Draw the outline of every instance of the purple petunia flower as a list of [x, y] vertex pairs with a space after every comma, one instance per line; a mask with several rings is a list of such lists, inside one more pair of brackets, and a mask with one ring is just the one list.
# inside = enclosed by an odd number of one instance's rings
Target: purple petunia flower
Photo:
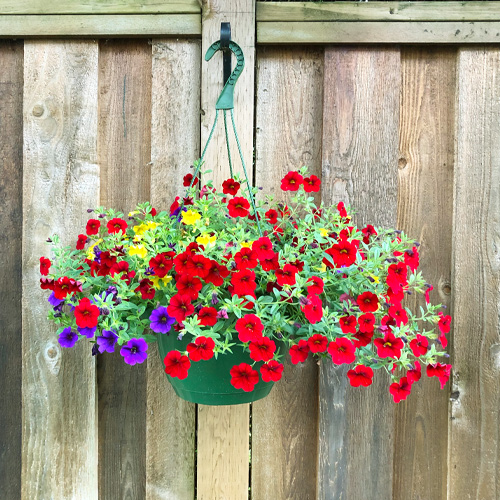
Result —
[[100, 336], [96, 338], [98, 349], [100, 353], [107, 352], [114, 352], [114, 347], [117, 342], [118, 338], [117, 334], [110, 330], [103, 330]]
[[217, 312], [216, 318], [219, 319], [228, 319], [228, 316], [227, 311], [224, 307]]
[[126, 364], [133, 365], [144, 362], [147, 357], [147, 352], [148, 346], [145, 340], [141, 338], [135, 338], [131, 339], [121, 348], [120, 353], [124, 358]]
[[163, 306], [159, 306], [157, 309], [153, 310], [149, 318], [150, 322], [151, 322], [150, 327], [152, 330], [158, 333], [169, 333], [173, 324], [174, 324], [175, 320], [174, 318], [169, 316], [167, 312], [167, 308]]
[[55, 298], [55, 294], [56, 293], [52, 292], [48, 299], [49, 304], [53, 306], [54, 307], [58, 306], [65, 301], [63, 300], [65, 299], [59, 299]]
[[79, 334], [84, 336], [90, 339], [91, 338], [93, 338], [97, 327], [91, 327], [93, 328], [87, 327], [77, 327], [78, 331]]
[[78, 336], [76, 332], [72, 331], [71, 327], [67, 327], [60, 333], [58, 339], [59, 343], [62, 347], [69, 348], [73, 347], [76, 343], [78, 339]]

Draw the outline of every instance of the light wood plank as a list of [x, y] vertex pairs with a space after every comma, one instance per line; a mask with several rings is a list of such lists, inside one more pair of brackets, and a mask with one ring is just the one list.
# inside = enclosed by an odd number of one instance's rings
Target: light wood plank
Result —
[[457, 21], [498, 21], [500, 14], [500, 1], [490, 1], [486, 4], [482, 1], [461, 2], [449, 1], [388, 2], [380, 1], [355, 2], [257, 2], [257, 22], [282, 21], [286, 22], [295, 21]]
[[134, 14], [148, 13], [152, 14], [199, 13], [201, 10], [198, 0], [85, 0], [76, 2], [73, 0], [60, 0], [56, 2], [47, 2], [44, 0], [2, 0], [2, 13], [6, 15], [19, 14], [19, 15], [48, 14]]
[[[330, 205], [342, 201], [358, 210], [355, 218], [358, 225], [369, 223], [393, 228], [396, 222], [400, 67], [400, 53], [394, 49], [365, 49], [327, 48], [325, 52], [323, 128], [323, 174], [322, 201]], [[320, 499], [338, 499], [365, 498], [385, 500], [392, 498], [394, 404], [388, 390], [390, 381], [381, 373], [376, 374], [373, 384], [367, 389], [351, 387], [346, 380], [346, 368], [337, 367], [330, 363], [320, 365], [320, 410], [318, 487]], [[363, 475], [363, 481], [359, 477], [359, 470]]]
[[112, 15], [83, 15], [44, 15], [36, 16], [14, 15], [0, 15], [0, 38], [13, 38], [20, 37], [24, 38], [71, 37], [131, 37], [164, 36], [168, 35], [197, 36], [201, 34], [200, 14], [191, 14], [125, 15], [120, 14]]
[[[453, 194], [450, 188], [453, 183], [454, 155], [456, 62], [457, 50], [439, 47], [422, 49], [408, 48], [403, 50], [401, 65], [402, 76], [398, 208], [398, 228], [420, 241], [420, 271], [435, 288], [431, 295], [432, 303], [443, 303], [449, 306], [451, 301], [451, 269]], [[424, 375], [419, 383], [413, 386], [411, 395], [404, 404], [397, 404], [394, 454], [394, 498], [423, 499], [446, 499], [449, 406], [450, 386], [442, 390], [435, 379], [430, 379]], [[406, 304], [413, 309], [426, 305], [424, 298], [420, 298]]]
[[97, 126], [97, 91], [98, 51], [96, 42], [26, 42], [24, 50], [24, 112], [23, 251], [23, 437], [22, 498], [28, 500], [35, 498], [97, 500], [97, 439], [95, 379], [95, 365], [89, 342], [80, 341], [73, 349], [60, 348], [54, 328], [47, 320], [47, 292], [39, 290], [39, 256], [47, 254], [46, 237], [57, 232], [65, 244], [74, 244], [76, 229], [84, 226], [88, 216], [85, 210], [99, 202], [99, 170], [96, 160]]
[[23, 169], [22, 165], [23, 143], [22, 137], [23, 129], [23, 44], [19, 42], [0, 42], [0, 123], [3, 131], [0, 137], [0, 201], [0, 219], [2, 223], [2, 230], [0, 234], [0, 254], [2, 258], [0, 269], [0, 323], [1, 327], [0, 340], [0, 378], [3, 382], [2, 409], [0, 413], [0, 481], [4, 498], [20, 498], [21, 494], [22, 416], [21, 400], [22, 380], [22, 366], [20, 362], [22, 353], [22, 303], [22, 191]]
[[410, 44], [414, 43], [431, 44], [489, 43], [500, 43], [500, 23], [495, 21], [475, 22], [393, 22], [389, 24], [381, 22], [261, 22], [257, 23], [257, 44], [354, 44], [365, 43]]
[[[99, 70], [99, 137], [98, 152], [101, 171], [101, 204], [129, 213], [137, 203], [147, 201], [150, 197], [151, 115], [151, 47], [147, 41], [134, 42], [126, 41], [104, 41], [100, 47]], [[132, 366], [126, 365], [120, 355], [100, 355], [98, 361], [99, 411], [99, 486], [100, 498], [144, 498], [146, 489], [146, 368], [144, 364]]]
[[[189, 170], [189, 166], [199, 155], [200, 129], [199, 107], [201, 47], [198, 41], [153, 40], [152, 82], [151, 181], [151, 201], [158, 210], [168, 209], [175, 196], [183, 194], [182, 178]], [[147, 369], [148, 403], [146, 445], [146, 499], [151, 500], [167, 499], [188, 500], [194, 498], [195, 482], [195, 405], [186, 402], [176, 396], [164, 373], [164, 367], [155, 345], [151, 345]]]
[[[322, 108], [323, 96], [323, 51], [318, 49], [302, 49], [263, 48], [258, 51], [256, 121], [256, 185], [264, 187], [263, 193], [273, 194], [279, 199], [286, 199], [280, 188], [281, 180], [287, 172], [308, 165], [312, 174], [321, 175]], [[252, 405], [252, 498], [256, 500], [267, 498], [302, 500], [316, 498], [318, 414], [318, 368], [312, 357], [306, 364], [298, 366], [292, 365], [287, 354], [283, 379], [276, 383], [270, 395]]]
[[500, 447], [499, 443], [500, 373], [499, 311], [500, 295], [500, 125], [500, 53], [497, 48], [459, 49], [457, 79], [457, 146], [454, 191], [453, 273], [452, 284], [454, 289], [453, 314], [453, 394], [450, 429], [450, 449], [448, 467], [448, 498], [490, 499], [500, 497]]
[[[249, 404], [212, 407], [199, 405], [198, 410], [197, 487], [198, 500], [243, 500], [248, 498], [249, 476]], [[235, 120], [247, 168], [252, 172], [253, 142], [253, 112], [255, 41], [255, 0], [203, 0], [203, 14], [202, 57], [212, 43], [220, 39], [220, 30], [221, 22], [231, 22], [232, 39], [241, 46], [245, 56], [245, 67], [235, 87]], [[202, 109], [201, 132], [201, 146], [205, 145], [215, 114], [215, 103], [223, 87], [222, 56], [219, 52], [211, 61], [202, 63], [202, 78], [201, 105]], [[229, 168], [223, 132], [224, 128], [221, 119], [217, 135], [214, 135], [206, 156], [206, 168], [214, 170], [210, 176], [214, 181], [216, 187], [220, 188], [223, 180], [229, 178]], [[232, 139], [231, 144], [236, 171], [241, 171], [236, 145]]]

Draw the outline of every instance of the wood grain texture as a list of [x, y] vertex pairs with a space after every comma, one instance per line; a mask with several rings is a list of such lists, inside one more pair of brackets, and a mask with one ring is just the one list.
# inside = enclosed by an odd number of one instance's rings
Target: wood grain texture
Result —
[[[183, 195], [182, 177], [188, 172], [188, 168], [199, 155], [200, 129], [200, 43], [196, 41], [153, 40], [152, 83], [151, 178], [151, 203], [160, 210], [168, 209], [176, 195]], [[150, 348], [147, 369], [147, 392], [148, 402], [146, 444], [146, 499], [151, 500], [169, 499], [184, 500], [193, 499], [195, 488], [195, 406], [176, 396], [164, 373], [164, 367], [156, 348], [154, 343]]]
[[[321, 175], [322, 106], [323, 96], [323, 51], [316, 49], [296, 49], [292, 51], [280, 48], [265, 48], [258, 51], [256, 119], [256, 185], [264, 187], [263, 194], [276, 193], [279, 197], [281, 180], [288, 171], [297, 169], [304, 165], [310, 166], [310, 174]], [[318, 414], [318, 368], [313, 359], [300, 366], [292, 365], [287, 354], [283, 379], [276, 383], [270, 395], [252, 405], [252, 499], [257, 500], [267, 498], [303, 500], [316, 498]]]
[[454, 192], [453, 265], [452, 285], [454, 290], [453, 305], [453, 395], [450, 428], [448, 498], [491, 499], [500, 498], [500, 447], [499, 443], [500, 415], [500, 344], [499, 340], [500, 260], [500, 51], [496, 48], [462, 49], [458, 52], [457, 88], [457, 145]]
[[264, 44], [390, 44], [439, 44], [482, 43], [498, 43], [500, 38], [500, 22], [496, 21], [452, 22], [430, 22], [420, 21], [387, 23], [374, 21], [344, 22], [257, 22], [257, 44]]
[[498, 20], [500, 13], [500, 1], [489, 1], [486, 7], [483, 1], [460, 2], [450, 1], [386, 2], [382, 1], [354, 2], [336, 2], [257, 2], [257, 21], [283, 21], [287, 22], [294, 21], [431, 21], [475, 21]]
[[6, 15], [17, 14], [25, 15], [44, 14], [80, 14], [84, 13], [91, 14], [135, 14], [144, 13], [157, 14], [166, 13], [170, 14], [177, 13], [198, 13], [202, 10], [197, 0], [85, 0], [76, 2], [73, 0], [60, 0], [57, 2], [47, 2], [43, 0], [2, 0], [2, 13]]
[[[101, 171], [101, 204], [127, 213], [139, 203], [150, 199], [151, 117], [151, 47], [145, 39], [140, 42], [121, 41], [103, 42], [100, 47], [99, 68], [99, 131], [98, 154]], [[127, 366], [119, 354], [109, 356], [103, 355], [98, 358], [99, 415], [99, 498], [144, 498], [146, 489], [146, 365]]]
[[[197, 500], [243, 500], [248, 498], [249, 476], [249, 404], [229, 406], [198, 406], [197, 485]], [[255, 32], [255, 0], [203, 0], [202, 53], [203, 58], [209, 46], [220, 38], [221, 22], [230, 22], [232, 38], [243, 50], [245, 57], [245, 67], [235, 87], [235, 121], [249, 175], [252, 171], [253, 135]], [[219, 52], [209, 63], [203, 62], [201, 70], [201, 105], [202, 109], [201, 130], [201, 147], [205, 146], [215, 115], [215, 104], [223, 86], [222, 57]], [[225, 142], [222, 118], [207, 151], [205, 169], [212, 169], [211, 177], [217, 189], [221, 188], [222, 181], [229, 177], [229, 167]], [[241, 173], [240, 162], [236, 160], [238, 154], [236, 143], [232, 139], [231, 146], [235, 170]]]
[[99, 177], [96, 159], [97, 129], [97, 96], [98, 48], [96, 42], [24, 42], [24, 127], [23, 230], [23, 421], [22, 498], [78, 499], [85, 500], [97, 499], [97, 456], [95, 366], [89, 342], [81, 341], [72, 349], [64, 349], [58, 344], [55, 329], [46, 319], [48, 294], [39, 289], [39, 257], [49, 251], [45, 241], [50, 234], [58, 233], [64, 245], [73, 244], [77, 228], [83, 227], [87, 218], [86, 208], [97, 205], [99, 198]]
[[22, 292], [22, 190], [23, 170], [22, 159], [23, 149], [22, 136], [23, 122], [22, 118], [23, 102], [23, 45], [19, 42], [2, 42], [0, 46], [0, 124], [2, 131], [0, 138], [0, 201], [0, 219], [2, 223], [2, 230], [0, 234], [0, 254], [2, 258], [0, 269], [0, 347], [0, 378], [3, 382], [2, 411], [0, 411], [0, 484], [2, 484], [2, 494], [7, 498], [21, 498], [21, 486], [22, 410], [21, 406], [22, 372], [21, 358], [22, 354], [22, 308], [21, 304]]
[[131, 37], [164, 36], [168, 35], [199, 36], [201, 32], [200, 14], [149, 14], [125, 15], [121, 14], [105, 15], [76, 14], [74, 15], [41, 15], [37, 16], [15, 15], [0, 15], [0, 38], [13, 38], [20, 37], [24, 38], [77, 37]]
[[[369, 223], [379, 226], [394, 227], [396, 221], [400, 71], [400, 53], [394, 49], [366, 49], [326, 48], [325, 53], [323, 127], [323, 172], [322, 201], [329, 205], [344, 201], [357, 209], [355, 220], [358, 225]], [[357, 499], [386, 500], [392, 498], [394, 404], [388, 390], [389, 380], [381, 373], [377, 373], [371, 386], [365, 390], [351, 387], [346, 381], [346, 369], [325, 362], [320, 368], [320, 408], [318, 489], [320, 499]], [[358, 477], [361, 470], [363, 475], [363, 481]]]
[[[451, 269], [453, 194], [451, 187], [453, 183], [455, 114], [456, 50], [443, 48], [403, 49], [401, 62], [402, 84], [400, 123], [398, 214], [397, 227], [420, 242], [420, 271], [435, 288], [431, 295], [432, 303], [451, 304]], [[413, 386], [411, 396], [403, 403], [397, 405], [394, 445], [394, 499], [446, 499], [449, 406], [450, 386], [442, 390], [436, 380], [424, 376], [419, 383]], [[406, 303], [413, 309], [426, 306], [424, 297]]]

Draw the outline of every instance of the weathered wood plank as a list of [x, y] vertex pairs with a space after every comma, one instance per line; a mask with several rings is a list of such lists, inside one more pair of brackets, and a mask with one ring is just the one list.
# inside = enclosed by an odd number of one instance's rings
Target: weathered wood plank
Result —
[[199, 36], [201, 32], [200, 14], [182, 14], [134, 15], [89, 15], [83, 14], [81, 15], [44, 15], [36, 16], [14, 15], [0, 15], [0, 38], [13, 38], [20, 37], [24, 38], [73, 37], [129, 37], [136, 36], [140, 37], [173, 35], [186, 36]]
[[[98, 154], [101, 171], [101, 205], [129, 212], [137, 203], [147, 201], [150, 197], [151, 121], [151, 47], [145, 39], [139, 42], [121, 41], [103, 42], [100, 47], [99, 68], [99, 131]], [[113, 356], [100, 355], [98, 360], [99, 418], [99, 498], [144, 498], [146, 487], [146, 365], [137, 365], [132, 367], [125, 364], [122, 357], [117, 354]]]
[[201, 13], [201, 8], [197, 0], [85, 0], [76, 2], [73, 0], [60, 0], [56, 2], [47, 2], [43, 0], [2, 0], [2, 14], [8, 15], [17, 14], [21, 15], [48, 14], [167, 14], [190, 13]]
[[500, 344], [499, 339], [500, 263], [500, 51], [496, 48], [464, 49], [459, 49], [457, 79], [457, 145], [454, 193], [453, 271], [452, 284], [454, 290], [453, 313], [453, 392], [450, 431], [450, 449], [448, 465], [448, 498], [491, 499], [500, 497], [500, 450], [499, 439], [500, 417]]
[[2, 258], [0, 269], [0, 323], [1, 327], [0, 340], [0, 378], [3, 382], [2, 409], [0, 413], [0, 481], [4, 498], [21, 498], [21, 484], [22, 410], [21, 406], [22, 370], [21, 360], [22, 350], [22, 309], [21, 305], [22, 291], [22, 182], [23, 173], [22, 158], [23, 151], [22, 134], [23, 122], [22, 118], [23, 104], [23, 44], [18, 42], [2, 42], [0, 47], [0, 125], [2, 132], [0, 136], [0, 199], [4, 201], [0, 205], [0, 219], [2, 223], [2, 230], [0, 234], [0, 254]]
[[257, 2], [257, 22], [283, 21], [287, 22], [294, 21], [404, 21], [498, 21], [500, 14], [500, 1], [489, 1], [486, 5], [484, 1], [471, 1], [467, 2], [445, 1], [389, 2], [380, 1], [358, 2]]
[[47, 254], [46, 237], [57, 232], [65, 244], [74, 244], [76, 228], [83, 227], [88, 217], [85, 209], [99, 202], [99, 178], [96, 160], [98, 48], [96, 42], [24, 42], [24, 111], [23, 242], [23, 418], [22, 498], [28, 500], [37, 498], [90, 500], [98, 498], [97, 475], [97, 437], [95, 379], [95, 362], [91, 355], [89, 342], [80, 342], [72, 350], [59, 347], [54, 329], [47, 320], [47, 293], [39, 289], [39, 256]]
[[353, 44], [365, 43], [410, 44], [415, 43], [428, 44], [500, 43], [500, 23], [492, 21], [479, 22], [393, 22], [388, 25], [382, 22], [362, 22], [257, 22], [257, 44]]
[[[456, 64], [457, 50], [441, 48], [403, 49], [401, 65], [402, 76], [398, 208], [398, 228], [420, 241], [420, 270], [435, 289], [431, 294], [431, 301], [450, 305], [451, 293], [451, 269], [453, 194], [450, 188], [453, 184], [454, 151]], [[419, 383], [413, 386], [412, 393], [405, 403], [397, 405], [394, 447], [394, 498], [446, 500], [447, 492], [447, 470], [449, 403], [449, 384], [443, 391], [435, 379], [430, 379], [424, 375]], [[426, 306], [423, 296], [410, 307]]]
[[[244, 500], [248, 499], [249, 475], [249, 404], [230, 406], [198, 406], [197, 487], [198, 500]], [[245, 55], [245, 67], [235, 87], [235, 120], [245, 160], [250, 173], [252, 169], [253, 139], [253, 113], [255, 38], [255, 0], [203, 0], [203, 14], [202, 57], [213, 42], [220, 39], [221, 22], [231, 22], [232, 39], [240, 45]], [[215, 104], [223, 86], [222, 57], [219, 52], [209, 63], [202, 62], [202, 82], [201, 99], [202, 115], [201, 124], [201, 146], [205, 146], [215, 115]], [[217, 133], [214, 137], [205, 157], [206, 167], [214, 171], [210, 175], [216, 187], [220, 188], [223, 180], [229, 178], [229, 167], [224, 139], [224, 129], [222, 118]], [[235, 140], [231, 140], [231, 146], [235, 170], [241, 172]], [[230, 117], [227, 124], [231, 127]]]
[[[323, 51], [319, 49], [303, 49], [263, 48], [258, 51], [256, 118], [256, 185], [264, 187], [263, 193], [273, 194], [279, 199], [286, 199], [280, 192], [280, 181], [288, 171], [308, 165], [312, 174], [321, 175], [322, 110], [323, 94]], [[303, 500], [316, 498], [318, 414], [318, 368], [313, 359], [300, 366], [292, 365], [287, 354], [283, 379], [277, 383], [268, 397], [252, 404], [252, 498], [256, 500], [267, 498]]]
[[[350, 204], [357, 210], [356, 223], [394, 227], [396, 221], [400, 68], [400, 52], [394, 49], [362, 49], [326, 48], [325, 53], [323, 126], [323, 174], [322, 201], [328, 205], [343, 201]], [[352, 388], [346, 380], [346, 368], [336, 367], [330, 363], [323, 363], [320, 368], [320, 409], [318, 486], [320, 499], [337, 499], [365, 498], [385, 500], [392, 498], [394, 404], [388, 390], [389, 380], [378, 372], [370, 388]], [[358, 477], [361, 470], [363, 475], [363, 481]]]
[[[176, 195], [183, 195], [182, 177], [189, 171], [188, 167], [199, 155], [200, 129], [200, 42], [194, 41], [154, 40], [153, 45], [152, 90], [151, 171], [151, 202], [159, 209], [168, 209]], [[164, 368], [157, 351], [157, 345], [150, 345], [147, 369], [147, 387], [148, 403], [146, 443], [146, 499], [159, 500], [169, 498], [180, 500], [193, 500], [195, 488], [195, 405], [186, 402], [176, 396], [164, 373]]]

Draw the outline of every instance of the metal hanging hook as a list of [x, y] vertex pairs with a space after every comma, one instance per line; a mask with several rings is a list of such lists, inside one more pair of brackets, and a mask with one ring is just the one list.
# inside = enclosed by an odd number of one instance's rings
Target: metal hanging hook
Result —
[[[229, 38], [227, 32], [227, 27], [224, 31], [224, 39], [213, 43], [208, 49], [205, 56], [205, 60], [209, 61], [218, 50], [230, 50], [236, 57], [236, 65], [233, 71], [229, 75], [222, 91], [216, 103], [216, 109], [224, 109], [226, 110], [234, 108], [234, 86], [244, 67], [244, 57], [242, 49], [234, 42], [227, 39], [230, 38], [230, 25], [229, 27]], [[225, 28], [221, 27], [221, 37]], [[229, 60], [229, 70], [230, 68], [230, 58]], [[229, 25], [229, 23], [221, 23], [225, 24]]]

